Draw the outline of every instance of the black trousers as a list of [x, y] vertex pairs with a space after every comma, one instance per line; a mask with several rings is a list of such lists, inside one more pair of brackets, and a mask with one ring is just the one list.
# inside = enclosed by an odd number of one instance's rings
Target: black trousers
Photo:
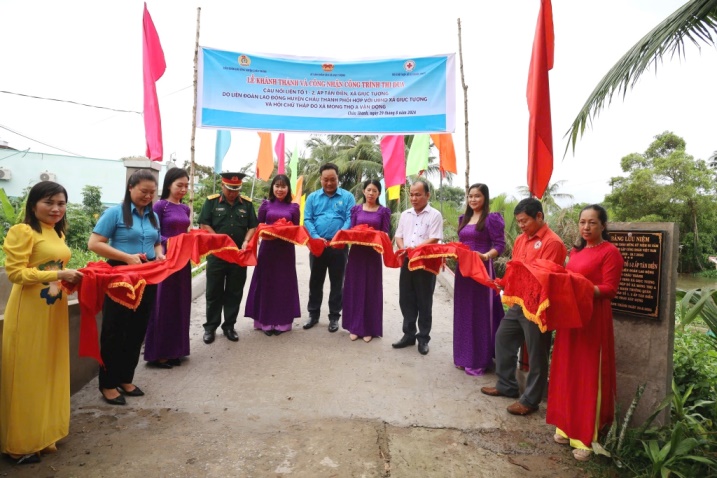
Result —
[[411, 338], [415, 337], [418, 342], [426, 344], [430, 341], [430, 332], [432, 324], [432, 305], [436, 279], [435, 275], [422, 269], [411, 272], [408, 268], [408, 260], [406, 259], [401, 267], [399, 282], [399, 303], [403, 318], [403, 333]]
[[[221, 325], [224, 330], [234, 329], [240, 309], [247, 273], [247, 268], [211, 256], [207, 258], [206, 285], [206, 321], [203, 325], [205, 331], [211, 332], [216, 330]], [[221, 324], [222, 310], [224, 315], [224, 323]]]
[[329, 320], [339, 320], [342, 308], [342, 299], [344, 276], [348, 255], [348, 248], [338, 249], [327, 247], [321, 256], [317, 257], [310, 253], [310, 270], [308, 311], [310, 317], [318, 319], [320, 314], [321, 305], [323, 298], [323, 290], [327, 269], [329, 276], [330, 283], [329, 308]]
[[536, 409], [544, 397], [549, 375], [549, 357], [552, 332], [542, 333], [537, 325], [525, 317], [519, 305], [510, 308], [501, 322], [497, 331], [495, 349], [497, 382], [496, 387], [500, 392], [506, 395], [514, 395], [519, 393], [518, 383], [516, 377], [518, 350], [526, 341], [530, 367], [526, 381], [526, 387], [519, 400], [522, 404]]
[[145, 335], [149, 318], [155, 305], [157, 285], [146, 285], [140, 304], [134, 311], [118, 303], [106, 296], [103, 305], [103, 322], [100, 336], [101, 356], [105, 366], [99, 368], [99, 389], [106, 389], [116, 388], [122, 383], [132, 383]]

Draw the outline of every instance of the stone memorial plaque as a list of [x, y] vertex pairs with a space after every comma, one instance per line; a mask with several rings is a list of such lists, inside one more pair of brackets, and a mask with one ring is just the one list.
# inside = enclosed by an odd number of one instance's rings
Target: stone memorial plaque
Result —
[[624, 260], [624, 266], [618, 293], [612, 302], [612, 307], [615, 311], [657, 319], [659, 315], [659, 305], [662, 265], [663, 233], [647, 231], [614, 231], [609, 231], [612, 243], [620, 250]]

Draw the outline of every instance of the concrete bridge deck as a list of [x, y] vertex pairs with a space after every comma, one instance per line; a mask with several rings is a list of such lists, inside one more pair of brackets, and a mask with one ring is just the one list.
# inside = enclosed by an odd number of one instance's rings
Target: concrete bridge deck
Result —
[[493, 384], [496, 376], [472, 377], [454, 368], [452, 358], [452, 291], [450, 285], [440, 280], [434, 299], [434, 319], [430, 354], [422, 357], [414, 347], [395, 351], [390, 344], [401, 337], [401, 317], [398, 305], [398, 270], [384, 269], [384, 336], [367, 344], [360, 340], [351, 342], [345, 329], [329, 334], [326, 305], [319, 324], [308, 332], [300, 328], [307, 315], [305, 309], [308, 293], [308, 251], [297, 247], [297, 261], [303, 317], [295, 321], [293, 331], [272, 338], [253, 330], [251, 320], [240, 317], [238, 324], [239, 343], [228, 342], [220, 333], [212, 345], [202, 343], [205, 301], [202, 295], [193, 302], [190, 357], [179, 367], [168, 370], [147, 368], [141, 360], [135, 381], [147, 394], [140, 398], [127, 397], [127, 407], [109, 406], [100, 399], [96, 378], [72, 397], [71, 434], [58, 445], [59, 453], [45, 456], [40, 464], [19, 467], [0, 462], [0, 476], [25, 477], [323, 477], [572, 477], [589, 476], [574, 461], [568, 448], [552, 443], [552, 428], [545, 424], [545, 410], [528, 417], [514, 417], [504, 410], [512, 400], [481, 395], [479, 387]]

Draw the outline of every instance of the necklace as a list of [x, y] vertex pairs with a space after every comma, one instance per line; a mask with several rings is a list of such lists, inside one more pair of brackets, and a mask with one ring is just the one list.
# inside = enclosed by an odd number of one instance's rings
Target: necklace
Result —
[[601, 240], [601, 241], [592, 245], [586, 245], [585, 248], [591, 248], [596, 247], [603, 243], [604, 241], [605, 240]]

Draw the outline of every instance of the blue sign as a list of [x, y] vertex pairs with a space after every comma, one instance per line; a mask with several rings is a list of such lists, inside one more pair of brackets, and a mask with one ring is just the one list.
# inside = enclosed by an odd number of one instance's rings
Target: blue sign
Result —
[[292, 57], [265, 56], [201, 48], [199, 54], [197, 124], [202, 128], [243, 129], [262, 131], [293, 131], [327, 133], [388, 134], [450, 133], [455, 131], [455, 67], [453, 54], [426, 57], [347, 61]]

